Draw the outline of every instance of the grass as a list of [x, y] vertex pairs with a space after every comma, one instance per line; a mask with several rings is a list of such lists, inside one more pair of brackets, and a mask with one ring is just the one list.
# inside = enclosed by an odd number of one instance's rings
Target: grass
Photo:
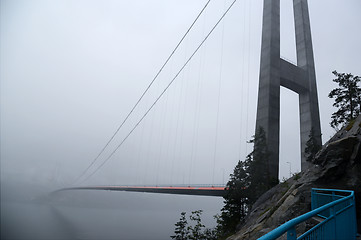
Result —
[[300, 179], [301, 178], [301, 174], [299, 173], [295, 174], [294, 173], [293, 179], [296, 180]]
[[[354, 119], [350, 120], [350, 121], [346, 127], [345, 130], [348, 131], [352, 129], [350, 128], [352, 128], [354, 124], [356, 119]], [[360, 127], [360, 124], [359, 125]]]

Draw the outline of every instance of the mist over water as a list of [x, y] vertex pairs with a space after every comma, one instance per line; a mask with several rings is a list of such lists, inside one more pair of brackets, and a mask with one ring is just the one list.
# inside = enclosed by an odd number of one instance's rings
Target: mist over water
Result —
[[[134, 240], [147, 239], [169, 239], [174, 232], [174, 224], [179, 220], [180, 214], [183, 210], [189, 214], [195, 210], [204, 209], [202, 220], [206, 227], [215, 227], [214, 215], [220, 212], [224, 198], [218, 197], [190, 196], [146, 193], [119, 192], [87, 190], [81, 191], [65, 191], [49, 196], [50, 190], [32, 186], [26, 186], [2, 184], [1, 193], [1, 239], [111, 239], [130, 239]], [[37, 195], [31, 194], [32, 189]]]

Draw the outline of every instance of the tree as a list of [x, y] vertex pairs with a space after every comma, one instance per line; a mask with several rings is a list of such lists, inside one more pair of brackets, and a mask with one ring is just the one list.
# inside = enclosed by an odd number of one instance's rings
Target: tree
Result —
[[333, 81], [339, 84], [339, 88], [334, 89], [329, 93], [328, 98], [335, 98], [335, 102], [334, 102], [333, 106], [339, 109], [331, 115], [332, 120], [330, 124], [333, 128], [337, 129], [338, 125], [347, 123], [351, 120], [356, 118], [360, 113], [361, 97], [361, 88], [357, 85], [361, 80], [359, 76], [353, 76], [352, 74], [340, 73], [333, 71], [332, 73], [337, 77]]
[[268, 163], [270, 153], [269, 153], [266, 140], [266, 134], [263, 128], [259, 128], [253, 137], [249, 142], [254, 144], [253, 151], [249, 154], [244, 162], [239, 161], [230, 177], [226, 187], [228, 189], [227, 193], [224, 197], [224, 207], [222, 208], [217, 227], [222, 236], [226, 236], [235, 231], [238, 224], [244, 221], [253, 203], [266, 191], [278, 183], [278, 179], [271, 179], [269, 172]]
[[274, 186], [278, 184], [278, 179], [272, 179], [269, 172], [269, 159], [270, 153], [268, 149], [266, 138], [266, 131], [261, 127], [256, 130], [254, 137], [249, 142], [254, 144], [252, 152], [247, 156], [246, 163], [246, 168], [249, 175], [249, 185], [248, 189], [247, 196], [249, 200], [249, 204], [253, 204], [261, 195]]
[[306, 143], [305, 154], [307, 162], [308, 161], [312, 161], [312, 160], [315, 156], [317, 152], [321, 149], [321, 145], [320, 144], [317, 140], [315, 134], [313, 126], [310, 131], [309, 138], [309, 139]]
[[[217, 225], [215, 229], [209, 229], [201, 230], [205, 228], [201, 221], [200, 216], [203, 211], [197, 211], [193, 212], [189, 220], [197, 222], [194, 226], [187, 227], [188, 234], [186, 239], [223, 239], [227, 236], [235, 232], [238, 224], [242, 223], [247, 215], [252, 205], [262, 194], [275, 185], [278, 184], [278, 179], [271, 179], [269, 172], [268, 163], [270, 154], [267, 147], [266, 134], [263, 128], [259, 128], [253, 137], [249, 142], [254, 144], [252, 153], [248, 154], [245, 161], [239, 161], [234, 169], [226, 186], [227, 192], [224, 198], [224, 206], [221, 210], [221, 214], [216, 217], [217, 221]], [[186, 227], [178, 222], [176, 226], [181, 226], [183, 230]], [[181, 218], [180, 222], [184, 222], [185, 216], [185, 212]], [[181, 232], [177, 227], [175, 231]], [[185, 238], [176, 238], [180, 240]]]
[[196, 210], [198, 211], [193, 211], [190, 216], [190, 220], [195, 222], [195, 225], [193, 226], [188, 226], [188, 230], [190, 233], [189, 239], [195, 240], [204, 239], [203, 228], [206, 226], [202, 224], [201, 219], [202, 210]]
[[247, 199], [246, 190], [249, 186], [249, 177], [246, 171], [246, 167], [245, 162], [239, 161], [235, 168], [233, 174], [230, 175], [230, 179], [227, 184], [227, 193], [224, 197], [224, 206], [221, 210], [221, 214], [217, 220], [218, 225], [217, 228], [220, 235], [226, 236], [235, 231], [238, 224], [243, 221], [247, 213], [248, 208], [247, 203]]
[[176, 226], [175, 231], [175, 235], [171, 236], [172, 239], [181, 240], [214, 240], [218, 239], [217, 229], [215, 228], [210, 229], [205, 227], [201, 220], [201, 217], [203, 210], [195, 210], [197, 211], [192, 211], [191, 216], [190, 214], [189, 218], [192, 223], [193, 224], [188, 225], [187, 219], [186, 216], [186, 212], [182, 212], [181, 215], [180, 220], [174, 225]]
[[180, 240], [184, 240], [188, 239], [189, 231], [187, 225], [188, 223], [186, 217], [186, 212], [182, 212], [181, 215], [180, 219], [175, 225], [175, 235], [171, 236], [172, 239]]

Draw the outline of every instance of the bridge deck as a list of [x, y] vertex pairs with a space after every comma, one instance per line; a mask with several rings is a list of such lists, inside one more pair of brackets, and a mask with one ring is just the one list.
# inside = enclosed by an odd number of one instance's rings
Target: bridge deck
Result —
[[142, 192], [157, 193], [170, 194], [191, 195], [214, 196], [218, 196], [222, 197], [226, 194], [226, 190], [224, 186], [223, 187], [213, 186], [208, 187], [202, 186], [196, 187], [198, 186], [86, 186], [82, 187], [78, 187], [64, 188], [56, 191], [56, 192], [70, 190], [98, 190], [119, 191]]

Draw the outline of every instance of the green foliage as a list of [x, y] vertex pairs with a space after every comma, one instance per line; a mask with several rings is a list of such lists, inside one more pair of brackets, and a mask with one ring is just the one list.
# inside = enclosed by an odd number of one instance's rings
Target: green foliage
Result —
[[294, 173], [296, 174], [292, 174], [294, 175], [292, 176], [294, 180], [299, 180], [301, 177], [301, 173]]
[[221, 214], [218, 220], [218, 231], [220, 235], [225, 236], [235, 231], [238, 224], [243, 222], [248, 213], [248, 212], [252, 205], [262, 194], [275, 185], [278, 184], [278, 179], [271, 179], [268, 168], [269, 154], [266, 141], [266, 134], [263, 128], [259, 128], [256, 133], [249, 142], [254, 144], [253, 151], [249, 154], [244, 162], [239, 161], [234, 170], [233, 174], [230, 175], [230, 179], [227, 184], [228, 191], [224, 199], [225, 204], [221, 211]]
[[216, 228], [210, 229], [211, 228], [206, 228], [204, 231], [204, 239], [209, 240], [215, 240], [220, 239]]
[[339, 109], [331, 115], [332, 120], [330, 124], [333, 128], [337, 129], [340, 124], [342, 125], [357, 117], [360, 113], [361, 97], [361, 88], [357, 85], [361, 80], [360, 76], [353, 76], [352, 74], [340, 73], [334, 71], [332, 72], [337, 78], [332, 80], [337, 83], [338, 83], [339, 87], [334, 89], [329, 93], [328, 98], [335, 98], [335, 102], [334, 102], [333, 106]]
[[202, 224], [201, 217], [203, 211], [201, 210], [196, 210], [198, 211], [193, 211], [189, 217], [189, 218], [192, 223], [193, 224], [189, 225], [188, 224], [186, 216], [186, 212], [182, 212], [181, 215], [180, 219], [175, 225], [175, 235], [171, 236], [172, 239], [181, 240], [214, 240], [218, 239], [218, 235], [216, 229], [217, 228], [211, 229], [207, 228], [206, 229], [204, 224]]
[[242, 223], [247, 215], [253, 203], [266, 191], [278, 183], [278, 179], [271, 179], [269, 172], [268, 163], [270, 154], [267, 147], [266, 134], [263, 128], [259, 128], [256, 133], [249, 142], [254, 144], [252, 152], [247, 156], [245, 161], [239, 161], [230, 177], [226, 187], [228, 191], [224, 198], [224, 206], [221, 210], [221, 215], [215, 216], [217, 223], [216, 229], [205, 229], [205, 227], [201, 222], [201, 210], [192, 212], [190, 220], [196, 223], [187, 227], [187, 222], [185, 217], [185, 213], [182, 213], [180, 221], [176, 223], [175, 236], [172, 236], [173, 239], [205, 239], [209, 240], [216, 239], [224, 239], [235, 232], [238, 224]]
[[352, 119], [348, 124], [345, 129], [347, 131], [351, 130], [351, 129], [353, 126], [356, 120], [357, 119]]
[[190, 220], [195, 222], [195, 225], [193, 226], [188, 226], [188, 229], [190, 233], [189, 238], [190, 239], [195, 240], [200, 239], [204, 239], [203, 232], [202, 228], [206, 227], [202, 224], [201, 219], [202, 210], [196, 210], [198, 211], [193, 211], [191, 215], [190, 216]]
[[312, 127], [309, 135], [309, 139], [306, 143], [305, 154], [307, 162], [308, 161], [312, 161], [316, 154], [321, 148], [322, 147], [318, 140], [320, 136], [315, 136], [314, 128]]
[[261, 127], [256, 130], [256, 134], [249, 142], [254, 144], [253, 151], [247, 156], [246, 161], [246, 168], [249, 175], [249, 184], [248, 189], [247, 196], [249, 200], [249, 204], [252, 204], [266, 191], [279, 183], [278, 179], [272, 179], [269, 172], [269, 159], [270, 153], [268, 149], [266, 138], [266, 134], [263, 128]]
[[172, 239], [181, 240], [183, 240], [188, 239], [189, 231], [187, 225], [188, 223], [186, 217], [186, 212], [182, 212], [181, 215], [180, 219], [175, 225], [175, 232], [174, 230], [175, 235], [171, 236]]
[[239, 161], [234, 170], [233, 174], [230, 175], [230, 179], [227, 184], [227, 193], [224, 197], [224, 206], [221, 211], [221, 214], [217, 222], [218, 224], [218, 229], [221, 235], [227, 235], [235, 230], [237, 225], [240, 222], [242, 222], [247, 214], [248, 208], [248, 201], [246, 193], [247, 189], [249, 186], [249, 176], [246, 171], [246, 167], [245, 162]]

